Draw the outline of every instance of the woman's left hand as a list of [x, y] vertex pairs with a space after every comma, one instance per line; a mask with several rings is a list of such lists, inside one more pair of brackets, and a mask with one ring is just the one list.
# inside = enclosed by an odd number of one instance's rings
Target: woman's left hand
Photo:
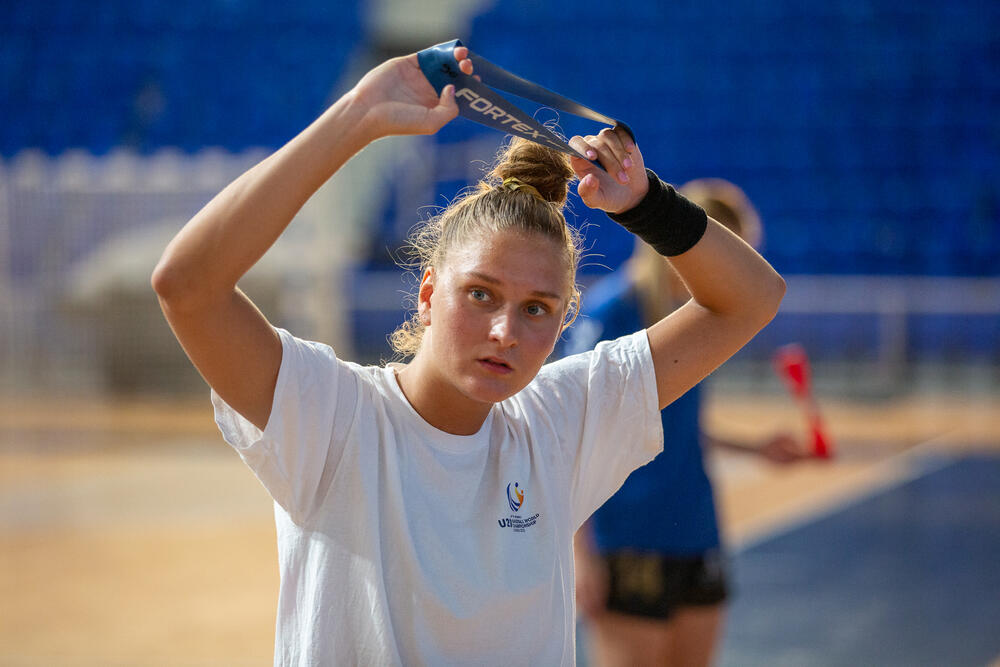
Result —
[[[449, 83], [438, 95], [421, 70], [417, 53], [388, 60], [366, 74], [351, 91], [350, 96], [362, 109], [365, 121], [364, 126], [370, 135], [365, 138], [370, 140], [393, 135], [432, 134], [458, 115], [459, 110], [454, 97], [455, 87]], [[468, 75], [473, 75], [473, 66], [467, 47], [455, 47], [453, 54], [459, 70]]]
[[570, 146], [591, 160], [597, 160], [607, 171], [602, 170], [587, 160], [571, 156], [571, 166], [580, 179], [577, 191], [583, 201], [588, 207], [603, 210], [610, 213], [620, 213], [635, 207], [647, 193], [649, 185], [642, 156], [629, 134], [622, 128], [606, 128], [597, 135], [575, 136], [569, 142]]

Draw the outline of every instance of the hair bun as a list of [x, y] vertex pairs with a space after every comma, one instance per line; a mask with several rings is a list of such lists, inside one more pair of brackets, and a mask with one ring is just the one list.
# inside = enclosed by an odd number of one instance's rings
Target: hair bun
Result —
[[569, 184], [576, 176], [570, 165], [568, 156], [560, 152], [522, 138], [515, 137], [499, 151], [495, 164], [485, 181], [486, 187], [498, 187], [506, 178], [517, 178], [522, 182], [535, 188], [541, 197], [561, 208], [565, 205]]

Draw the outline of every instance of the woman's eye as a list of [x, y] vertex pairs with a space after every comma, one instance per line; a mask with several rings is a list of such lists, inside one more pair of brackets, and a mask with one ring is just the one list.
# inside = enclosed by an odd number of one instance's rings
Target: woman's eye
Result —
[[526, 309], [529, 315], [536, 316], [547, 314], [548, 310], [544, 305], [540, 304], [529, 304]]
[[470, 289], [470, 295], [474, 300], [479, 301], [485, 301], [488, 299], [488, 295], [485, 290], [479, 289]]

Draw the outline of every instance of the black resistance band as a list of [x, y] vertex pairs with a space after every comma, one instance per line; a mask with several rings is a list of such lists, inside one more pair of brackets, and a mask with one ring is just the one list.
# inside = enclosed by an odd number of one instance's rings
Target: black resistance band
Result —
[[[582, 159], [587, 159], [550, 130], [492, 89], [504, 91], [539, 104], [585, 118], [624, 129], [634, 141], [634, 134], [627, 125], [507, 71], [470, 51], [468, 55], [480, 80], [461, 72], [453, 54], [454, 49], [463, 44], [457, 39], [422, 50], [418, 54], [419, 64], [423, 73], [439, 95], [446, 85], [455, 84], [455, 97], [461, 116], [501, 131], [519, 136]], [[590, 161], [595, 165], [604, 169], [597, 161]]]

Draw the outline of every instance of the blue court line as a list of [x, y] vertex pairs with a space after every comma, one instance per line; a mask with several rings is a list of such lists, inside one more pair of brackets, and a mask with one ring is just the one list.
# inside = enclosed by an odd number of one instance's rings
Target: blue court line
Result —
[[986, 665], [1000, 654], [1000, 457], [983, 455], [952, 459], [926, 459], [921, 475], [809, 523], [756, 543], [733, 556], [733, 571], [735, 586], [720, 663], [724, 666], [850, 666]]

